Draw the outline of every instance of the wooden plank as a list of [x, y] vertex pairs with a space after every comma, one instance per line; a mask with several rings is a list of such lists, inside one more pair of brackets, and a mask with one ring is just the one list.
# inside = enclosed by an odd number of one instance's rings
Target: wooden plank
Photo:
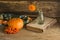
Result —
[[56, 19], [50, 18], [45, 17], [45, 19], [44, 24], [40, 25], [42, 24], [38, 24], [38, 20], [40, 20], [38, 18], [32, 22], [28, 24], [27, 23], [26, 29], [37, 32], [43, 32], [47, 29], [46, 28], [51, 26], [57, 22]]
[[[28, 9], [28, 5], [31, 3], [28, 1], [0, 1], [0, 12], [18, 12], [22, 11], [26, 12], [30, 12]], [[33, 4], [34, 4], [39, 7], [36, 7], [43, 11], [44, 15], [50, 17], [59, 17], [60, 16], [59, 14], [60, 10], [59, 12], [60, 5], [59, 7], [60, 3], [60, 2], [53, 1], [55, 2], [51, 1], [40, 1], [38, 2], [34, 1]], [[34, 12], [35, 12], [35, 11], [34, 10]]]
[[1, 1], [60, 1], [60, 0], [0, 0]]

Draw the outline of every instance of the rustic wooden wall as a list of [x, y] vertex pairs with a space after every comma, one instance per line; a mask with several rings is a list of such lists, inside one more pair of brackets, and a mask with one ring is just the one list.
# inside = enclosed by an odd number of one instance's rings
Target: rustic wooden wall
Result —
[[54, 2], [46, 1], [47, 2], [43, 1], [45, 2], [39, 2], [39, 8], [44, 12], [45, 16], [52, 17], [57, 17], [57, 14], [56, 16], [58, 9], [57, 10], [58, 6], [58, 2]]
[[0, 0], [1, 1], [60, 1], [60, 0]]
[[[15, 0], [10, 1], [12, 0], [0, 0], [0, 13], [3, 12], [12, 12], [16, 13], [17, 11], [20, 15], [21, 13], [18, 12], [22, 12], [21, 11], [23, 12], [22, 14], [28, 15], [32, 17], [37, 17], [38, 15], [38, 13], [25, 13], [30, 11], [28, 11], [28, 4], [31, 4], [27, 1], [21, 1], [17, 0], [19, 1]], [[41, 1], [37, 1], [39, 2], [34, 1], [33, 3], [38, 6], [39, 9], [43, 11], [45, 16], [52, 17], [57, 17], [58, 22], [60, 22], [60, 1], [58, 0], [43, 0]], [[32, 14], [34, 15], [29, 15]], [[22, 11], [26, 11], [24, 12]]]
[[[59, 2], [53, 1], [40, 1], [38, 2], [34, 1], [33, 3], [38, 6], [39, 9], [43, 11], [45, 16], [52, 17], [60, 17], [59, 13], [60, 15], [60, 5], [59, 7], [60, 3]], [[29, 4], [31, 4], [27, 1], [0, 1], [0, 12], [18, 12], [22, 11], [29, 12], [28, 7]]]

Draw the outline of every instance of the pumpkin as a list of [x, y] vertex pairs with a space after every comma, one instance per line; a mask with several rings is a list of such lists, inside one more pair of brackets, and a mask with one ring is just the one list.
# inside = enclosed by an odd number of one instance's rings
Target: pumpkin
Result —
[[13, 18], [11, 19], [7, 22], [8, 27], [5, 29], [6, 34], [7, 33], [13, 34], [18, 32], [19, 30], [23, 28], [23, 20], [19, 18]]
[[30, 4], [28, 7], [29, 11], [33, 12], [34, 11], [36, 10], [36, 6], [34, 4]]
[[0, 20], [0, 24], [4, 23], [3, 22], [3, 20]]
[[7, 25], [7, 21], [5, 20], [3, 20], [2, 24]]
[[0, 24], [2, 24], [7, 25], [7, 21], [3, 20], [0, 20]]

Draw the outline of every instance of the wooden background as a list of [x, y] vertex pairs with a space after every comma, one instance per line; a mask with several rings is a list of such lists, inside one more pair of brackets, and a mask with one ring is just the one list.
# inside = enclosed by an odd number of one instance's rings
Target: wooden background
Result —
[[60, 0], [0, 0], [1, 1], [60, 1]]
[[[56, 1], [40, 1], [38, 2], [34, 1], [33, 4], [34, 4], [39, 7], [36, 7], [43, 11], [45, 16], [52, 17], [60, 17], [60, 5], [59, 7], [60, 3]], [[28, 5], [30, 4], [29, 1], [0, 1], [0, 12], [19, 12], [24, 11], [25, 12], [29, 12], [28, 9]], [[38, 12], [37, 14], [35, 13], [33, 13], [36, 14], [37, 16]], [[29, 14], [31, 14], [30, 12]]]

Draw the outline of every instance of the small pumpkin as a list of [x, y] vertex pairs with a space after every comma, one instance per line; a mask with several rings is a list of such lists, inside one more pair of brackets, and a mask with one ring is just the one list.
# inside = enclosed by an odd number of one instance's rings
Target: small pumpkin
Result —
[[3, 20], [0, 20], [0, 24], [4, 23], [3, 22]]
[[0, 20], [0, 24], [3, 25], [1, 24], [7, 25], [7, 21], [3, 20]]
[[9, 20], [7, 24], [8, 24], [8, 26], [5, 30], [6, 33], [8, 33], [12, 34], [16, 33], [21, 29], [23, 28], [23, 20], [19, 18], [13, 18]]
[[7, 25], [7, 22], [9, 21], [3, 20], [2, 24]]
[[28, 7], [29, 11], [34, 12], [36, 10], [36, 6], [34, 4], [30, 4]]

